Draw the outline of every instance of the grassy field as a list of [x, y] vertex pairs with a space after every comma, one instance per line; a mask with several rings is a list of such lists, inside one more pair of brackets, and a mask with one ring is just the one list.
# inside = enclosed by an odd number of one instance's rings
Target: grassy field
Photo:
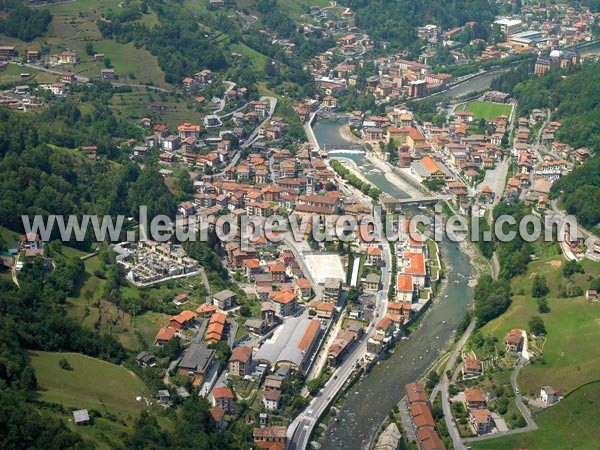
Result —
[[[537, 314], [543, 318], [548, 333], [543, 346], [543, 355], [532, 363], [524, 367], [520, 374], [519, 382], [523, 392], [531, 395], [539, 393], [540, 386], [548, 384], [567, 392], [585, 383], [600, 379], [600, 347], [596, 344], [600, 338], [600, 304], [587, 302], [583, 296], [572, 298], [558, 298], [558, 287], [567, 283], [562, 272], [562, 256], [553, 256], [530, 263], [528, 272], [512, 281], [513, 298], [512, 305], [506, 313], [484, 326], [482, 330], [482, 334], [496, 336], [499, 341], [498, 346], [503, 346], [504, 339], [509, 330], [516, 327], [527, 330], [530, 317]], [[531, 297], [531, 285], [535, 273], [540, 273], [546, 277], [550, 291], [547, 299], [551, 312], [543, 314], [539, 314], [536, 300]], [[572, 277], [574, 283], [586, 289], [590, 278], [600, 276], [600, 264], [589, 261], [584, 261], [585, 274], [577, 274]]]
[[[122, 367], [80, 354], [73, 353], [31, 352], [30, 357], [38, 379], [39, 400], [61, 405], [64, 411], [48, 410], [64, 422], [68, 428], [80, 434], [93, 443], [95, 448], [106, 449], [114, 448], [123, 434], [131, 432], [131, 427], [141, 411], [149, 409], [145, 401], [136, 402], [136, 396], [149, 398], [149, 393], [140, 379], [132, 372]], [[86, 408], [95, 417], [92, 426], [78, 426], [73, 423], [71, 409]], [[73, 370], [64, 370], [59, 365], [59, 361], [65, 358]], [[165, 417], [157, 417], [161, 425], [170, 428], [171, 424]], [[159, 412], [163, 409], [154, 404], [150, 409]]]
[[[114, 41], [104, 39], [99, 32], [96, 22], [102, 14], [112, 8], [116, 8], [116, 2], [108, 0], [78, 0], [57, 5], [49, 5], [45, 7], [54, 15], [47, 34], [28, 43], [1, 35], [2, 45], [14, 45], [21, 55], [28, 49], [38, 49], [43, 45], [49, 45], [53, 54], [68, 49], [77, 51], [81, 62], [74, 66], [70, 65], [58, 66], [59, 70], [70, 71], [88, 77], [99, 76], [100, 72], [104, 67], [103, 62], [93, 62], [85, 52], [86, 43], [91, 42], [96, 52], [103, 53], [110, 59], [117, 74], [125, 82], [129, 81], [129, 73], [135, 73], [136, 79], [130, 81], [134, 83], [153, 83], [160, 86], [168, 86], [164, 80], [164, 74], [158, 65], [156, 58], [144, 49], [137, 49], [131, 44], [119, 44]], [[151, 11], [140, 19], [140, 22], [150, 25], [157, 23], [156, 15]], [[56, 81], [56, 76], [46, 75], [53, 79], [47, 81]]]
[[[111, 107], [117, 116], [131, 120], [138, 121], [146, 117], [150, 118], [156, 123], [163, 123], [169, 126], [170, 130], [177, 130], [177, 126], [181, 125], [184, 121], [198, 124], [202, 124], [203, 113], [196, 111], [193, 99], [181, 99], [172, 95], [153, 92], [142, 89], [137, 89], [129, 93], [120, 93], [113, 96], [111, 100]], [[161, 111], [150, 111], [147, 107], [152, 103], [159, 103], [166, 108]]]
[[[27, 84], [32, 82], [41, 83], [52, 83], [56, 81], [56, 75], [50, 74], [27, 67], [17, 66], [19, 65], [9, 64], [4, 70], [0, 71], [0, 83], [18, 83]], [[26, 73], [30, 75], [27, 77], [21, 77], [21, 73]]]
[[530, 450], [561, 450], [565, 449], [578, 450], [598, 448], [597, 438], [598, 430], [598, 411], [600, 407], [600, 383], [594, 383], [582, 387], [556, 405], [539, 414], [535, 419], [540, 427], [537, 431], [470, 444], [476, 449], [489, 450], [503, 449], [526, 448]]
[[488, 121], [495, 120], [498, 116], [503, 115], [510, 116], [512, 105], [480, 101], [472, 101], [461, 106], [460, 111], [472, 112], [476, 120], [482, 119], [482, 118]]
[[[146, 388], [141, 380], [132, 372], [122, 367], [80, 354], [74, 353], [30, 352], [31, 362], [36, 372], [39, 386], [39, 398], [47, 402], [60, 403], [67, 408], [84, 408], [97, 410], [101, 413], [110, 412], [127, 421], [138, 415], [145, 407], [145, 403], [137, 402], [135, 397], [147, 395]], [[73, 370], [62, 369], [59, 365], [59, 361], [65, 358]]]

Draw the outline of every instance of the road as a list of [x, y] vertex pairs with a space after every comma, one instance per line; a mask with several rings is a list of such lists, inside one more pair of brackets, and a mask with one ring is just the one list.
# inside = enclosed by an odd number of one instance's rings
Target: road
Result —
[[460, 353], [466, 342], [475, 328], [477, 318], [473, 317], [471, 322], [458, 342], [447, 363], [443, 372], [442, 379], [434, 389], [430, 397], [432, 404], [438, 392], [441, 392], [442, 406], [447, 429], [453, 442], [454, 450], [463, 450], [466, 448], [463, 444], [458, 430], [452, 414], [448, 393], [449, 383], [447, 372], [452, 370]]
[[[269, 112], [266, 118], [257, 126], [249, 137], [245, 140], [244, 144], [240, 145], [241, 150], [248, 148], [253, 142], [256, 138], [259, 132], [260, 127], [269, 121], [273, 115], [277, 104], [277, 99], [274, 97], [270, 97], [264, 96], [259, 99], [262, 101], [268, 100], [270, 104]], [[237, 163], [240, 157], [241, 151], [235, 152], [235, 154], [229, 164], [220, 172], [216, 174], [212, 174], [214, 178], [222, 177], [227, 169], [234, 167]]]
[[[361, 340], [357, 342], [347, 355], [317, 396], [313, 398], [305, 410], [294, 419], [287, 429], [288, 450], [303, 450], [308, 447], [311, 434], [319, 419], [326, 410], [338, 392], [344, 385], [354, 370], [357, 363], [366, 352], [367, 341], [375, 332], [375, 325], [385, 313], [387, 308], [387, 293], [390, 281], [391, 254], [387, 245], [383, 245], [383, 253], [385, 264], [382, 269], [383, 288], [376, 295], [376, 307], [373, 318]], [[380, 230], [376, 230], [376, 234], [380, 234]]]
[[227, 87], [223, 95], [223, 98], [219, 101], [219, 105], [213, 112], [213, 114], [218, 116], [221, 111], [225, 108], [226, 104], [226, 94], [230, 92], [236, 85], [236, 83], [229, 81], [223, 81], [223, 83], [227, 85]]
[[527, 426], [520, 428], [477, 437], [464, 439], [463, 442], [473, 442], [492, 439], [499, 437], [528, 432], [536, 430], [539, 428], [532, 418], [529, 408], [523, 403], [521, 395], [517, 393], [517, 382], [518, 374], [522, 367], [528, 362], [525, 358], [521, 357], [514, 369], [511, 375], [511, 385], [515, 394], [515, 402], [517, 406], [527, 423]]
[[[577, 223], [577, 235], [585, 238], [588, 252], [593, 251], [595, 242], [600, 240], [600, 237], [592, 233], [588, 230], [582, 227], [581, 224]], [[552, 213], [551, 215], [557, 216], [563, 221], [565, 221], [566, 216], [564, 212], [557, 207], [557, 200], [553, 200], [550, 202]]]
[[321, 298], [323, 293], [323, 286], [316, 283], [310, 271], [304, 261], [303, 254], [304, 249], [300, 247], [302, 244], [309, 245], [304, 241], [300, 242], [296, 242], [293, 238], [292, 233], [286, 233], [284, 236], [284, 241], [290, 249], [295, 258], [307, 279], [308, 279], [313, 287], [314, 294], [317, 299]]
[[[111, 84], [116, 87], [146, 88], [151, 90], [169, 93], [173, 91], [165, 88], [158, 87], [153, 85], [141, 84], [124, 83], [116, 81], [112, 81]], [[28, 63], [19, 63], [12, 61], [8, 62], [19, 66], [32, 68], [41, 71], [61, 76], [67, 72], [60, 71], [46, 68], [40, 65]], [[76, 82], [81, 83], [89, 83], [91, 78], [84, 77], [80, 75], [76, 75]]]
[[477, 187], [477, 189], [480, 193], [483, 187], [488, 185], [494, 194], [494, 204], [498, 203], [503, 198], [503, 194], [506, 183], [506, 179], [510, 163], [510, 157], [505, 157], [494, 169], [486, 171], [484, 179]]
[[[344, 385], [354, 370], [357, 361], [363, 356], [366, 351], [368, 337], [374, 332], [374, 322], [369, 326], [369, 331], [353, 348], [346, 356], [341, 365], [337, 368], [332, 376], [318, 395], [312, 399], [306, 410], [299, 414], [289, 426], [287, 433], [289, 443], [288, 450], [295, 450], [306, 449], [309, 443], [310, 435], [319, 418], [326, 410], [337, 393]], [[377, 295], [380, 315], [386, 310], [380, 307], [384, 304], [381, 298], [386, 296], [380, 291]]]

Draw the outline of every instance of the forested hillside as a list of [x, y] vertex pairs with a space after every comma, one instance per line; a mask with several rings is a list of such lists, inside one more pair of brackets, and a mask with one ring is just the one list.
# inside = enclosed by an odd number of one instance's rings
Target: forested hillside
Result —
[[[142, 169], [129, 161], [126, 153], [121, 153], [115, 143], [133, 131], [102, 107], [84, 112], [72, 101], [61, 101], [38, 114], [26, 115], [4, 109], [0, 110], [0, 187], [3, 193], [0, 203], [0, 223], [5, 227], [22, 231], [20, 214], [134, 214], [140, 204], [149, 205], [149, 214], [172, 212], [176, 202], [155, 166], [150, 163]], [[58, 417], [71, 418], [71, 410], [56, 403], [39, 401], [37, 376], [29, 360], [29, 351], [74, 352], [131, 367], [135, 354], [125, 349], [119, 341], [98, 323], [94, 326], [84, 326], [72, 318], [70, 312], [72, 298], [77, 296], [87, 276], [83, 261], [77, 256], [66, 256], [61, 251], [63, 243], [55, 241], [46, 245], [53, 262], [52, 266], [41, 260], [28, 261], [19, 273], [19, 289], [9, 278], [0, 278], [0, 426], [2, 449], [35, 448], [63, 449], [70, 448], [86, 449], [94, 446], [68, 429]], [[207, 400], [195, 396], [182, 406], [178, 413], [158, 421], [155, 413], [145, 412], [120, 425], [126, 430], [110, 441], [111, 448], [185, 448], [218, 449], [241, 448], [234, 440], [245, 432], [239, 430], [220, 432], [210, 414]], [[123, 272], [110, 258], [110, 249], [99, 250], [99, 259], [106, 260], [106, 270], [99, 271], [104, 280], [103, 299], [129, 311], [161, 310], [165, 307], [144, 298], [130, 305], [129, 297], [121, 296], [121, 288], [126, 287]], [[188, 250], [205, 265], [208, 278], [221, 278], [226, 284], [227, 274], [217, 271], [222, 266], [212, 248], [201, 243], [195, 243]], [[99, 138], [99, 161], [91, 161], [78, 147], [90, 143], [91, 136]], [[89, 248], [90, 241], [71, 244]], [[4, 251], [9, 242], [0, 242], [0, 246]], [[171, 421], [165, 428], [164, 420]]]
[[561, 126], [556, 133], [556, 141], [571, 145], [575, 148], [587, 147], [594, 152], [595, 156], [569, 174], [561, 178], [553, 185], [552, 194], [561, 199], [568, 214], [575, 214], [580, 222], [587, 227], [595, 227], [600, 221], [600, 158], [599, 154], [600, 150], [600, 63], [584, 65], [579, 71], [565, 74], [558, 72], [541, 77], [535, 77], [515, 87], [514, 93], [519, 102], [520, 115], [526, 115], [534, 108], [549, 108], [553, 111], [551, 119], [561, 121]]
[[33, 9], [27, 7], [17, 0], [5, 0], [0, 3], [0, 11], [7, 11], [6, 17], [0, 20], [0, 33], [3, 33], [11, 37], [15, 37], [28, 42], [39, 36], [43, 35], [47, 30], [52, 18], [51, 14], [47, 10]]
[[[147, 205], [149, 214], [173, 214], [175, 202], [157, 168], [148, 166], [143, 169], [122, 156], [112, 137], [129, 137], [133, 131], [122, 122], [116, 120], [108, 109], [99, 107], [88, 113], [84, 113], [73, 103], [67, 100], [54, 104], [38, 115], [20, 115], [5, 109], [0, 110], [0, 188], [3, 192], [0, 204], [0, 223], [14, 230], [23, 230], [20, 215], [77, 214], [115, 214], [137, 215], [138, 205]], [[102, 161], [94, 164], [78, 148], [95, 143]], [[76, 243], [81, 246], [87, 243]]]
[[469, 21], [478, 22], [485, 29], [489, 29], [489, 25], [494, 19], [496, 11], [495, 3], [484, 0], [459, 0], [455, 1], [433, 0], [429, 1], [395, 0], [347, 0], [342, 3], [352, 8], [356, 15], [355, 20], [358, 27], [365, 30], [374, 39], [378, 41], [389, 41], [393, 48], [413, 47], [420, 44], [416, 36], [416, 27], [429, 23], [438, 24], [445, 29], [463, 25]]

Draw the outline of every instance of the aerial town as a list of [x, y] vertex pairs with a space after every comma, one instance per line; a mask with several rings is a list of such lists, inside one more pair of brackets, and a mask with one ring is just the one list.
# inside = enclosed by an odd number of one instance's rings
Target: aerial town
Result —
[[[151, 37], [130, 37], [162, 20], [187, 20], [156, 2], [99, 2], [100, 14], [75, 2], [37, 3], [26, 11], [52, 11], [48, 40], [13, 38], [0, 12], [0, 107], [7, 137], [0, 138], [0, 169], [19, 184], [19, 193], [7, 185], [0, 238], [1, 278], [8, 296], [20, 296], [19, 309], [43, 304], [34, 295], [51, 298], [49, 320], [62, 313], [69, 326], [29, 319], [14, 338], [35, 378], [6, 376], [7, 385], [36, 391], [36, 407], [97, 447], [148, 447], [143, 430], [159, 428], [163, 443], [185, 427], [201, 427], [207, 448], [316, 449], [346, 448], [444, 450], [448, 448], [549, 448], [535, 438], [564, 418], [556, 404], [574, 409], [570, 398], [598, 381], [592, 322], [596, 321], [600, 272], [600, 213], [590, 212], [599, 195], [596, 180], [597, 99], [591, 86], [587, 98], [570, 99], [569, 82], [597, 66], [600, 11], [584, 2], [503, 2], [489, 23], [428, 20], [413, 29], [417, 45], [405, 48], [381, 31], [369, 35], [368, 15], [348, 6], [351, 2], [321, 1], [289, 7], [291, 18], [267, 12], [288, 2], [205, 1], [184, 7], [208, 21], [186, 24], [208, 47], [193, 47], [196, 54], [227, 45], [226, 65], [177, 61], [174, 45], [165, 57]], [[84, 238], [76, 244], [42, 228], [21, 229], [5, 209], [22, 218], [94, 214], [126, 217], [117, 240]], [[473, 239], [494, 229], [497, 214], [520, 219], [529, 214], [547, 224], [575, 216], [582, 226], [544, 229], [555, 241], [516, 239], [517, 243]], [[110, 366], [114, 377], [133, 378], [117, 393], [72, 385], [102, 368], [85, 370], [80, 356]], [[135, 208], [147, 204], [152, 213], [170, 215], [166, 239], [143, 239]], [[266, 226], [275, 214], [289, 223], [259, 237], [240, 227], [222, 241], [217, 230], [224, 220]], [[454, 217], [470, 223], [471, 240], [449, 243], [449, 234], [433, 236]], [[113, 51], [116, 44], [145, 52], [158, 66], [145, 70]], [[325, 226], [351, 216], [359, 223], [345, 240]], [[59, 33], [85, 27], [98, 27], [98, 35], [73, 44]], [[443, 215], [442, 224], [415, 223], [411, 217]], [[55, 124], [26, 135], [24, 131], [38, 120]], [[362, 223], [391, 218], [391, 231]], [[69, 327], [91, 333], [89, 340], [70, 335]], [[227, 19], [236, 24], [235, 35], [219, 28]], [[208, 238], [186, 242], [178, 232]], [[162, 83], [150, 72], [158, 68], [166, 73]], [[584, 397], [597, 409], [596, 390]], [[35, 337], [41, 329], [54, 330], [57, 335]], [[288, 19], [296, 25], [292, 34], [284, 30]], [[39, 294], [30, 293], [30, 283], [40, 283]], [[567, 432], [553, 430], [564, 445]], [[396, 232], [396, 240], [385, 239], [383, 232]], [[305, 224], [298, 237], [292, 224]]]

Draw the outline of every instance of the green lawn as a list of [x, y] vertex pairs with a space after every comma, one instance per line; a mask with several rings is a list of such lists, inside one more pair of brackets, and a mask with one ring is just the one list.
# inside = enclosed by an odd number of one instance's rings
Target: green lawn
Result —
[[[38, 383], [38, 400], [61, 405], [63, 410], [48, 409], [48, 412], [64, 422], [69, 429], [80, 434], [98, 449], [111, 449], [119, 447], [123, 435], [131, 433], [133, 424], [143, 410], [151, 410], [156, 413], [163, 411], [151, 398], [144, 384], [134, 373], [123, 367], [105, 362], [101, 360], [74, 353], [30, 352], [31, 363], [35, 370]], [[91, 415], [95, 416], [91, 426], [78, 426], [73, 423], [71, 409], [87, 408]], [[165, 417], [158, 416], [158, 420], [162, 428], [171, 429], [173, 424]], [[73, 370], [65, 370], [59, 367], [59, 361], [65, 358]], [[134, 399], [138, 396], [146, 398], [154, 403], [149, 407], [143, 399], [139, 402]]]
[[[587, 302], [583, 296], [572, 298], [557, 298], [558, 286], [567, 282], [562, 273], [562, 256], [554, 256], [530, 263], [528, 272], [512, 280], [513, 299], [510, 309], [500, 317], [486, 324], [482, 329], [482, 334], [497, 336], [499, 348], [503, 347], [503, 342], [509, 330], [516, 327], [527, 330], [530, 317], [534, 315], [540, 315], [544, 321], [548, 333], [543, 348], [543, 355], [532, 363], [524, 367], [520, 374], [519, 382], [523, 392], [529, 394], [537, 394], [540, 386], [548, 384], [568, 392], [587, 382], [600, 380], [600, 347], [596, 344], [600, 338], [600, 304]], [[535, 272], [546, 276], [550, 292], [547, 298], [551, 312], [543, 314], [539, 314], [536, 300], [531, 297], [531, 285]], [[585, 274], [576, 274], [572, 278], [576, 284], [586, 289], [590, 277], [600, 276], [600, 264], [589, 261], [584, 261]]]
[[541, 429], [535, 431], [471, 444], [475, 449], [486, 449], [490, 450], [503, 449], [526, 448], [530, 450], [562, 450], [566, 449], [579, 450], [598, 448], [597, 438], [598, 432], [598, 412], [600, 408], [600, 383], [596, 382], [582, 387], [556, 405], [539, 414], [535, 419]]
[[472, 112], [476, 120], [483, 119], [490, 121], [495, 120], [498, 116], [503, 115], [510, 116], [512, 105], [480, 101], [473, 101], [461, 106], [460, 110], [463, 111]]

